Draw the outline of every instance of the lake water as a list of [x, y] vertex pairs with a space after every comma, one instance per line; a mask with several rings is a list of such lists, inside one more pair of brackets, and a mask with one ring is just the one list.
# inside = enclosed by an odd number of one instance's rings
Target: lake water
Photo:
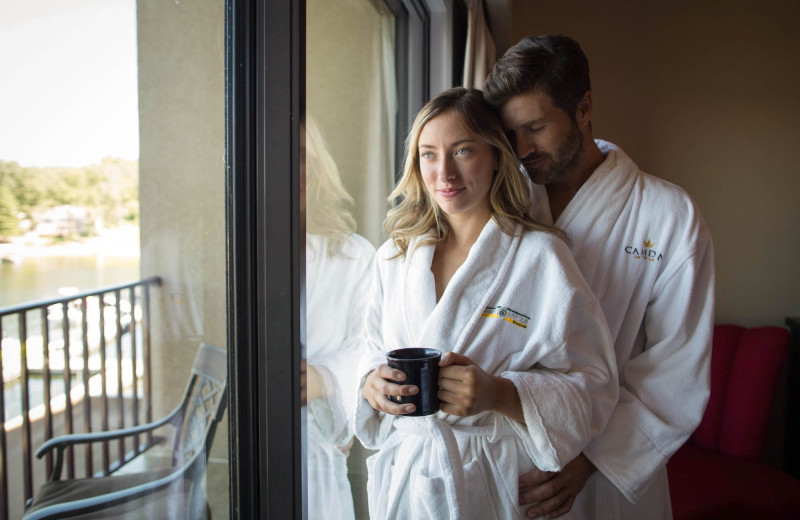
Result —
[[[140, 280], [139, 258], [134, 256], [115, 257], [104, 255], [70, 255], [68, 256], [32, 256], [22, 257], [18, 263], [0, 263], [0, 310], [6, 307], [61, 297], [60, 289], [69, 288], [79, 291], [86, 291], [117, 284]], [[6, 408], [6, 421], [20, 413], [20, 385], [12, 385], [5, 388]], [[41, 379], [34, 377], [31, 381], [31, 407], [42, 403], [43, 391]], [[7, 337], [16, 336], [17, 323], [14, 317], [3, 320], [3, 335]], [[53, 384], [53, 395], [64, 392], [63, 379], [54, 379]]]
[[99, 288], [115, 284], [140, 280], [139, 257], [115, 257], [96, 255], [86, 256], [48, 256], [26, 257], [15, 263], [0, 263], [0, 308], [47, 299], [59, 297], [59, 289], [73, 287], [81, 291]]

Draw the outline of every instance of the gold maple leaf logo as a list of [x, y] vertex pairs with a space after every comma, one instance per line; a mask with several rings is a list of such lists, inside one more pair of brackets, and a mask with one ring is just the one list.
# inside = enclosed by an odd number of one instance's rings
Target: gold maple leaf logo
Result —
[[645, 240], [644, 242], [644, 246], [647, 248], [652, 248], [654, 245], [654, 243], [648, 240]]

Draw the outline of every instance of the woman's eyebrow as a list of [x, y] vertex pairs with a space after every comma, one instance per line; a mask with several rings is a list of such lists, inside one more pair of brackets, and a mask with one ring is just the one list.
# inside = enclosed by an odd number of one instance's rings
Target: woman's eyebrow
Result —
[[[461, 139], [452, 143], [447, 147], [453, 147], [458, 146], [465, 143], [472, 143], [476, 142], [476, 139], [470, 138], [465, 139]], [[417, 148], [426, 148], [435, 149], [436, 147], [430, 144], [419, 143]]]

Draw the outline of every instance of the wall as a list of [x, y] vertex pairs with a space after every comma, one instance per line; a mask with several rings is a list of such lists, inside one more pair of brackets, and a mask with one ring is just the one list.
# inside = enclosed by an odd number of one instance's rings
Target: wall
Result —
[[577, 39], [590, 60], [594, 102], [593, 135], [619, 144], [644, 170], [684, 187], [698, 203], [714, 235], [717, 276], [717, 323], [736, 323], [748, 326], [783, 324], [785, 316], [800, 315], [800, 232], [796, 229], [800, 219], [800, 98], [797, 94], [800, 86], [800, 3], [785, 1], [664, 1], [646, 0], [634, 3], [617, 0], [599, 2], [515, 0], [512, 5], [511, 44], [530, 34], [562, 33]]
[[[160, 417], [176, 406], [188, 379], [199, 342], [206, 342], [225, 347], [227, 319], [226, 297], [225, 174], [224, 1], [192, 2], [138, 0], [137, 7], [139, 74], [140, 147], [141, 268], [143, 277], [157, 275], [163, 279], [163, 285], [153, 291], [153, 329], [152, 336], [154, 417]], [[215, 519], [228, 517], [227, 428], [225, 418], [217, 431], [208, 469], [208, 497]]]
[[383, 222], [388, 206], [386, 199], [393, 185], [394, 159], [390, 146], [394, 140], [393, 127], [396, 101], [392, 95], [394, 83], [394, 22], [388, 11], [379, 9], [378, 4], [361, 0], [308, 0], [306, 10], [306, 96], [307, 114], [316, 121], [339, 171], [345, 188], [355, 201], [351, 211], [357, 223], [357, 233], [379, 246], [386, 238]]

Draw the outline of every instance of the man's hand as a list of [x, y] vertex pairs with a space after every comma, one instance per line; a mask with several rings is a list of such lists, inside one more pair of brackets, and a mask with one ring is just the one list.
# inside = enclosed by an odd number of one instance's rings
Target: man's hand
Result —
[[404, 396], [416, 394], [419, 390], [417, 386], [411, 385], [399, 385], [390, 381], [403, 381], [407, 378], [404, 372], [394, 369], [385, 364], [383, 364], [368, 374], [362, 389], [362, 395], [375, 410], [394, 415], [400, 415], [413, 412], [416, 407], [412, 404], [399, 404], [390, 400], [388, 396]]
[[526, 512], [527, 518], [534, 518], [543, 517], [549, 519], [564, 515], [571, 510], [576, 496], [584, 487], [588, 479], [597, 469], [582, 453], [564, 467], [561, 472], [546, 472], [536, 469], [519, 477], [519, 495], [520, 505], [536, 504]]

